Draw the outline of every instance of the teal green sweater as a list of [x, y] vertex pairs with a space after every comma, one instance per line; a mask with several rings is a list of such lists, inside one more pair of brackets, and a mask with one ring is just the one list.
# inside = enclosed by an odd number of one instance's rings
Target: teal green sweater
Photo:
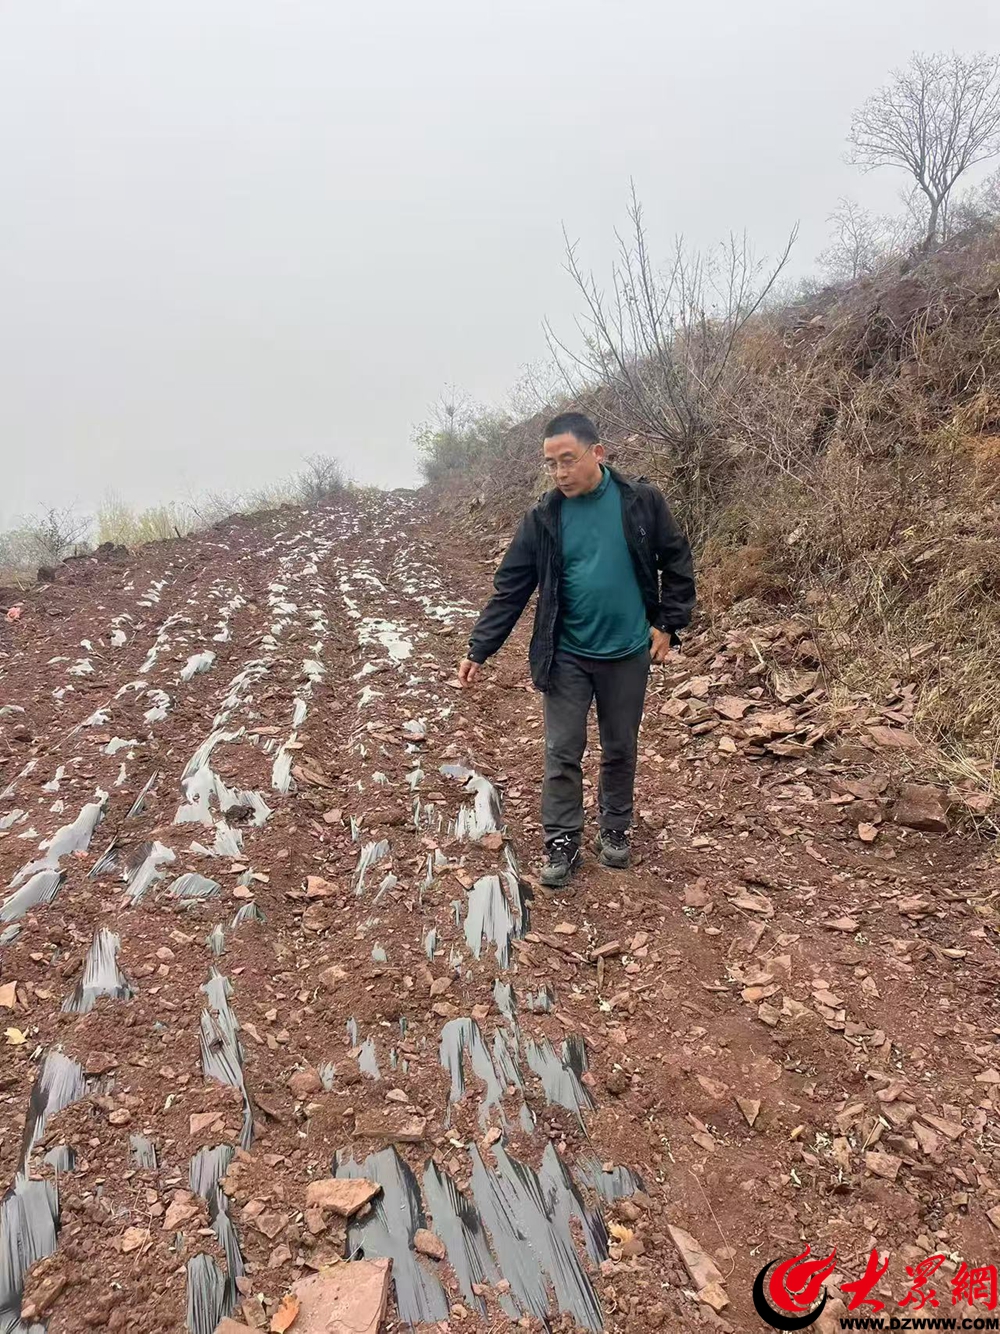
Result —
[[606, 468], [601, 482], [595, 490], [579, 497], [565, 498], [561, 505], [561, 538], [563, 566], [561, 587], [562, 624], [558, 648], [586, 657], [608, 659], [626, 658], [649, 645], [650, 631], [644, 604], [624, 534], [621, 510], [621, 491]]

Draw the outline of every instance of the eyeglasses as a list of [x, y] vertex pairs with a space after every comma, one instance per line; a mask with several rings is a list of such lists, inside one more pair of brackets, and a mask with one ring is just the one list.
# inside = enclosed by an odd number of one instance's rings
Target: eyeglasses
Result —
[[594, 445], [587, 445], [581, 454], [572, 459], [545, 459], [543, 465], [548, 474], [553, 476], [563, 472], [568, 472], [573, 470], [586, 456], [592, 449]]

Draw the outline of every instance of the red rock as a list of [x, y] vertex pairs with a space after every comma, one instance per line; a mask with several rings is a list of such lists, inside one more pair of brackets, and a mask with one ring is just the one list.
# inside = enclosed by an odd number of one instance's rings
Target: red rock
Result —
[[754, 706], [755, 701], [743, 698], [730, 696], [724, 696], [713, 701], [713, 707], [717, 713], [732, 721], [741, 720], [747, 711]]
[[721, 1082], [706, 1076], [700, 1075], [696, 1075], [697, 1081], [708, 1095], [710, 1097], [717, 1100], [722, 1100], [728, 1095], [728, 1086]]
[[377, 1334], [385, 1315], [388, 1298], [391, 1262], [387, 1259], [350, 1261], [336, 1265], [327, 1272], [314, 1274], [294, 1284], [292, 1291], [301, 1303], [295, 1326], [295, 1334]]
[[711, 1284], [721, 1285], [724, 1281], [723, 1275], [711, 1258], [691, 1234], [678, 1227], [668, 1225], [667, 1232], [679, 1253], [696, 1289], [700, 1291]]
[[289, 1214], [267, 1213], [260, 1213], [254, 1222], [259, 1231], [270, 1240], [274, 1241], [278, 1235], [287, 1225], [289, 1221]]
[[614, 940], [602, 945], [593, 950], [593, 957], [598, 959], [601, 958], [607, 958], [620, 953], [622, 948], [622, 944], [620, 940]]
[[895, 823], [917, 830], [936, 833], [947, 833], [949, 828], [948, 818], [950, 803], [946, 795], [937, 788], [919, 784], [904, 784], [893, 810], [893, 819]]
[[335, 919], [332, 907], [322, 901], [318, 901], [311, 904], [304, 912], [301, 920], [303, 928], [309, 931], [318, 932], [325, 930], [332, 926]]
[[34, 1289], [30, 1303], [25, 1304], [21, 1313], [23, 1318], [32, 1320], [45, 1315], [54, 1304], [65, 1288], [68, 1280], [64, 1274], [58, 1273], [50, 1275], [44, 1279]]
[[921, 1119], [929, 1125], [952, 1141], [959, 1139], [965, 1134], [965, 1129], [960, 1123], [928, 1114], [921, 1114]]
[[327, 1178], [311, 1182], [307, 1185], [306, 1196], [307, 1207], [319, 1207], [330, 1210], [344, 1217], [350, 1217], [380, 1192], [381, 1187], [376, 1183], [363, 1178]]
[[895, 1181], [902, 1163], [901, 1158], [896, 1155], [882, 1152], [872, 1151], [865, 1155], [865, 1165], [869, 1172], [890, 1181]]
[[933, 906], [931, 902], [917, 895], [900, 898], [896, 904], [898, 911], [903, 915], [917, 917], [927, 916], [932, 910]]
[[919, 1121], [913, 1121], [912, 1129], [914, 1136], [917, 1140], [921, 1150], [926, 1156], [932, 1156], [936, 1154], [940, 1145], [940, 1138], [934, 1131], [924, 1126]]
[[97, 1076], [105, 1074], [116, 1068], [118, 1064], [118, 1058], [109, 1052], [103, 1051], [91, 1051], [86, 1057], [83, 1064], [84, 1074], [92, 1076]]
[[414, 1232], [413, 1247], [418, 1253], [432, 1259], [441, 1261], [447, 1259], [447, 1252], [444, 1242], [434, 1233], [428, 1229], [422, 1228]]
[[218, 1125], [221, 1129], [222, 1115], [217, 1110], [208, 1112], [198, 1113], [190, 1115], [189, 1132], [194, 1137]]
[[303, 1100], [309, 1096], [323, 1091], [322, 1081], [317, 1071], [311, 1066], [294, 1072], [287, 1081], [287, 1086], [297, 1100]]
[[176, 1197], [167, 1209], [163, 1225], [165, 1231], [176, 1231], [199, 1214], [198, 1206], [191, 1197], [185, 1199], [182, 1195], [180, 1199]]
[[848, 916], [845, 916], [822, 923], [829, 929], [849, 933], [854, 933], [859, 929], [860, 925], [858, 920]]
[[745, 1119], [748, 1125], [752, 1128], [759, 1114], [761, 1106], [760, 1100], [744, 1098], [736, 1096], [735, 1100]]
[[239, 1322], [229, 1317], [224, 1317], [220, 1324], [216, 1326], [215, 1334], [255, 1334], [255, 1331], [249, 1326]]
[[121, 1249], [123, 1253], [128, 1254], [144, 1245], [149, 1235], [148, 1229], [144, 1227], [134, 1226], [128, 1228], [122, 1233], [121, 1242]]
[[919, 749], [919, 743], [912, 733], [898, 728], [892, 728], [880, 725], [870, 725], [867, 730], [873, 741], [878, 745], [884, 747], [894, 747], [910, 751]]

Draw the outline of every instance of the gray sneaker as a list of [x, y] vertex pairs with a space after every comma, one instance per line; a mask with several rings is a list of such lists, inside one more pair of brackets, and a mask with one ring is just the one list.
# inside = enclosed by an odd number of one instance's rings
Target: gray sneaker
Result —
[[556, 836], [548, 847], [546, 861], [540, 872], [541, 885], [551, 888], [563, 887], [569, 882], [581, 859], [580, 847], [569, 835]]
[[625, 831], [603, 830], [598, 833], [596, 844], [600, 863], [607, 867], [615, 869], [624, 869], [629, 866], [630, 858], [630, 848], [628, 835]]

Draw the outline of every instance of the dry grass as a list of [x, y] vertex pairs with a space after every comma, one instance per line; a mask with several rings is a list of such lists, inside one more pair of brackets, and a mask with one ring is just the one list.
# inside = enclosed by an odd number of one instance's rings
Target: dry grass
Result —
[[133, 547], [180, 536], [195, 527], [194, 517], [188, 507], [174, 504], [156, 506], [145, 509], [137, 509], [129, 505], [115, 493], [107, 493], [96, 514], [96, 540], [98, 544], [110, 542], [119, 545]]
[[130, 505], [114, 492], [108, 492], [96, 515], [96, 539], [97, 543], [110, 542], [131, 547], [173, 538], [214, 525], [236, 515], [248, 515], [276, 510], [286, 506], [316, 504], [342, 493], [351, 485], [342, 465], [336, 460], [321, 454], [306, 458], [300, 471], [293, 476], [265, 486], [237, 493], [217, 492], [175, 503], [140, 509]]

